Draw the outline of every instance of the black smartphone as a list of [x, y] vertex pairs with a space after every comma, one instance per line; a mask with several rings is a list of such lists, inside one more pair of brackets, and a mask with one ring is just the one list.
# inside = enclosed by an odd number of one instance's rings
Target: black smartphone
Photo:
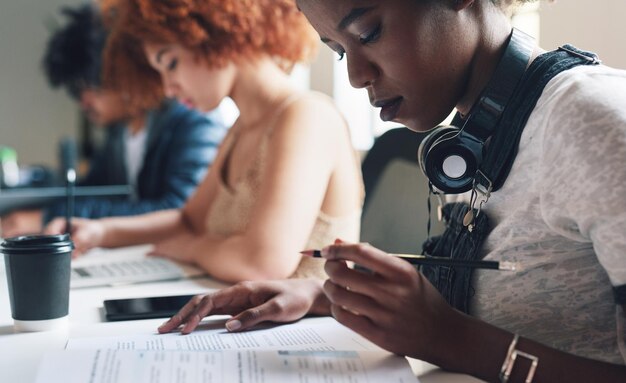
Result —
[[108, 300], [104, 300], [104, 305], [107, 321], [115, 321], [159, 318], [164, 318], [172, 316], [178, 312], [194, 295], [181, 295], [179, 296], [172, 296], [154, 297]]

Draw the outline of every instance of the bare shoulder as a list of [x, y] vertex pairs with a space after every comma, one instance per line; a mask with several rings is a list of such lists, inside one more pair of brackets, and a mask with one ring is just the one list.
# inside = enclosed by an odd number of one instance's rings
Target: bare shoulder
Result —
[[317, 137], [324, 137], [327, 139], [337, 139], [347, 133], [347, 125], [345, 120], [330, 97], [318, 92], [305, 92], [292, 96], [288, 103], [276, 118], [274, 135], [279, 136], [285, 134], [296, 133], [301, 137], [313, 135]]

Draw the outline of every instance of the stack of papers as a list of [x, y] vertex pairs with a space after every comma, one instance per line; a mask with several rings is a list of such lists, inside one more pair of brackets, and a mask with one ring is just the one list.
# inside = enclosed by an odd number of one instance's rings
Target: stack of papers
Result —
[[208, 383], [219, 382], [259, 383], [282, 382], [330, 382], [363, 383], [370, 382], [405, 383], [417, 381], [406, 359], [387, 352], [330, 318], [308, 318], [295, 323], [261, 328], [256, 330], [238, 333], [228, 333], [223, 326], [223, 321], [212, 323], [189, 335], [173, 334], [139, 334], [134, 336], [81, 338], [70, 339], [64, 352], [45, 355], [40, 367], [37, 383], [120, 382], [154, 383], [169, 382], [185, 383], [198, 382]]

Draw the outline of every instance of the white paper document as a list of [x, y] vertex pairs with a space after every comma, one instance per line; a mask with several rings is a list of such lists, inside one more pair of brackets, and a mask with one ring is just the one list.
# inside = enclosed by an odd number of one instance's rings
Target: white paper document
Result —
[[163, 334], [157, 334], [147, 329], [145, 334], [116, 337], [105, 337], [73, 338], [68, 341], [65, 349], [105, 349], [128, 350], [286, 350], [324, 351], [337, 350], [354, 350], [358, 351], [375, 350], [381, 350], [378, 346], [329, 317], [307, 318], [294, 323], [261, 328], [255, 330], [236, 333], [230, 333], [224, 327], [224, 320], [215, 321], [202, 325], [200, 329], [185, 336], [179, 333]]
[[283, 383], [373, 383], [377, 382], [394, 383], [418, 382], [405, 358], [380, 351], [258, 351], [254, 350], [226, 351], [150, 351], [105, 349], [107, 350], [70, 350], [46, 355], [40, 367], [36, 383], [167, 383], [171, 382], [182, 383]]
[[358, 334], [328, 317], [304, 319], [290, 324], [266, 326], [250, 331], [235, 333], [226, 332], [223, 319], [204, 322], [199, 329], [188, 335], [177, 333], [159, 335], [146, 328], [146, 333], [129, 336], [107, 337], [73, 338], [67, 343], [65, 351], [46, 355], [39, 369], [37, 383], [120, 383], [124, 382], [143, 383], [193, 382], [208, 383], [218, 382], [249, 383], [363, 383], [372, 382], [399, 383], [418, 382], [407, 360], [385, 351]]

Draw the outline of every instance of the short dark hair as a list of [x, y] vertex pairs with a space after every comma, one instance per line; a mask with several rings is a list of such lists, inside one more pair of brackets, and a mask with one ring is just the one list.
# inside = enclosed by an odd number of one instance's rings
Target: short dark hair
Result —
[[102, 56], [107, 36], [107, 32], [102, 22], [99, 10], [91, 4], [85, 4], [77, 7], [62, 7], [60, 13], [67, 18], [67, 24], [54, 32], [48, 41], [43, 61], [44, 71], [51, 86], [55, 88], [65, 87], [73, 97], [78, 98], [83, 87], [99, 87], [101, 83]]

